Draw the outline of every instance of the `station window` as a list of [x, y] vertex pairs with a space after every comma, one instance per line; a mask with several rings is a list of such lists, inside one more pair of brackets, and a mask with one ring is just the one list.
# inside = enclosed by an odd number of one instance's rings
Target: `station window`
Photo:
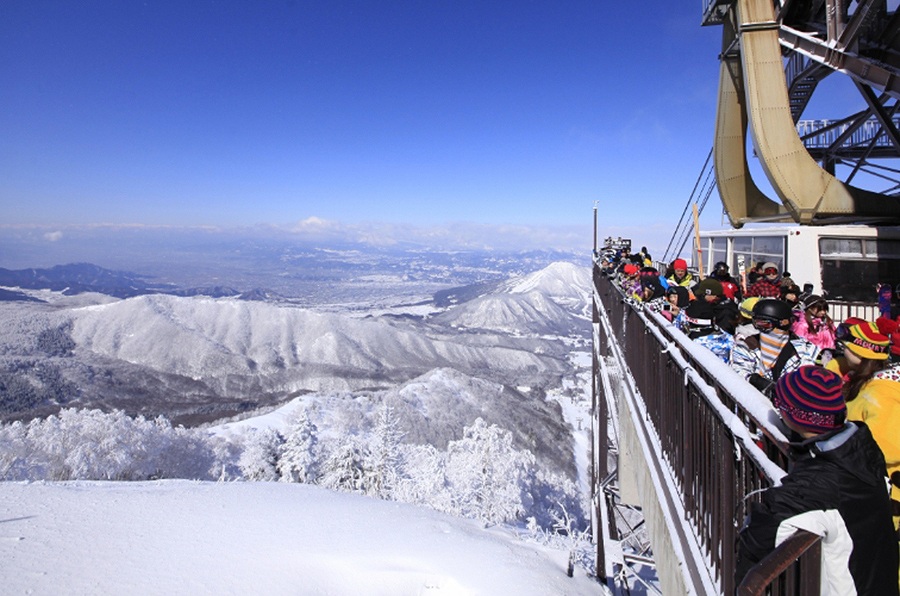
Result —
[[[707, 268], [711, 272], [715, 263], [722, 261], [728, 263], [727, 256], [727, 243], [728, 239], [723, 237], [712, 238], [710, 254], [708, 259]], [[731, 270], [736, 272], [736, 263], [730, 263]]]
[[821, 261], [823, 290], [830, 299], [837, 300], [872, 302], [877, 298], [876, 288], [878, 283], [889, 283], [896, 289], [900, 281], [900, 241], [883, 239], [822, 238], [819, 242]]
[[737, 263], [739, 256], [744, 256], [745, 268], [749, 270], [755, 263], [774, 262], [781, 271], [785, 261], [785, 238], [781, 236], [760, 236], [758, 237], [735, 237], [733, 244], [733, 254], [734, 262]]

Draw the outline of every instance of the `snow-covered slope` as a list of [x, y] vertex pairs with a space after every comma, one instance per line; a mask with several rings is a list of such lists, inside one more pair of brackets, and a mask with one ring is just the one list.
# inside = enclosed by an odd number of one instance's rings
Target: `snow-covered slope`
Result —
[[590, 302], [590, 294], [592, 285], [590, 269], [586, 267], [581, 267], [569, 262], [556, 262], [538, 271], [520, 278], [514, 279], [507, 283], [507, 290], [511, 293], [528, 293], [534, 291], [541, 292], [563, 304], [576, 305], [586, 304]]
[[438, 366], [451, 366], [465, 371], [482, 370], [488, 367], [519, 374], [558, 372], [562, 369], [555, 360], [542, 357], [529, 351], [498, 346], [474, 345], [460, 337], [434, 338], [407, 326], [380, 319], [363, 319], [290, 307], [228, 299], [187, 298], [154, 294], [76, 310], [72, 335], [80, 349], [154, 369], [198, 379], [226, 378], [231, 375], [286, 375], [301, 383], [296, 389], [320, 389], [312, 379], [341, 371], [346, 379], [410, 378]]
[[482, 529], [477, 523], [422, 508], [291, 483], [215, 483], [180, 481], [139, 482], [0, 483], [0, 516], [4, 521], [0, 535], [0, 581], [6, 594], [139, 594], [143, 595], [248, 594], [364, 594], [369, 595], [442, 594], [595, 595], [603, 588], [578, 568], [573, 578], [566, 577], [567, 552], [517, 540], [507, 529]]
[[529, 450], [555, 470], [574, 479], [575, 470], [569, 445], [558, 438], [571, 433], [556, 402], [524, 395], [500, 384], [470, 377], [452, 369], [437, 369], [387, 392], [385, 399], [402, 422], [401, 427], [405, 433], [405, 441], [445, 447], [448, 441], [460, 437], [464, 427], [480, 417], [490, 424], [495, 424], [510, 431], [518, 448]]
[[557, 262], [535, 273], [508, 281], [487, 294], [465, 302], [433, 318], [434, 322], [458, 328], [490, 330], [519, 335], [550, 335], [567, 336], [587, 333], [590, 329], [585, 319], [589, 303], [591, 283], [589, 269], [569, 263]]

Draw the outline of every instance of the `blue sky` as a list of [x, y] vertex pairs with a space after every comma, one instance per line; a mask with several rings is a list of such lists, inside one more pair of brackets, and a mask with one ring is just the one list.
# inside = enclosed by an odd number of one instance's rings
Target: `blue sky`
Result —
[[[146, 2], [7, 0], [0, 4], [0, 202], [5, 224], [284, 225], [323, 220], [357, 226], [376, 221], [431, 228], [465, 221], [481, 225], [589, 229], [594, 201], [599, 201], [603, 229], [670, 236], [712, 143], [721, 29], [700, 27], [701, 2], [480, 2], [428, 0], [410, 2], [190, 1]], [[711, 205], [712, 219], [718, 223], [719, 204]]]

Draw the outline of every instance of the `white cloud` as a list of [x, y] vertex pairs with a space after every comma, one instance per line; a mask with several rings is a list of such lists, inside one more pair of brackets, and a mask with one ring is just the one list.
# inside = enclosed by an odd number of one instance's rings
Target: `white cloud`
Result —
[[48, 232], [43, 235], [44, 239], [50, 242], [54, 242], [58, 241], [63, 238], [63, 233], [57, 230], [57, 231]]

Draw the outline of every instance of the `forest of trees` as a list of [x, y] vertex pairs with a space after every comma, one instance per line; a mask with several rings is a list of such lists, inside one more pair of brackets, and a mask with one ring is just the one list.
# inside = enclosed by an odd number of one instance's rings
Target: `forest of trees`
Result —
[[390, 407], [383, 403], [375, 412], [370, 431], [338, 437], [322, 437], [306, 410], [300, 409], [283, 434], [272, 429], [250, 430], [232, 439], [203, 430], [174, 427], [164, 418], [132, 418], [118, 411], [63, 409], [58, 416], [0, 425], [0, 480], [141, 480], [165, 478], [230, 481], [239, 480], [297, 482], [425, 506], [490, 524], [526, 520], [548, 530], [558, 524], [561, 512], [579, 517], [581, 509], [575, 486], [569, 479], [538, 466], [533, 453], [515, 448], [509, 431], [478, 419], [464, 429], [463, 436], [448, 443], [446, 449], [406, 443]]

